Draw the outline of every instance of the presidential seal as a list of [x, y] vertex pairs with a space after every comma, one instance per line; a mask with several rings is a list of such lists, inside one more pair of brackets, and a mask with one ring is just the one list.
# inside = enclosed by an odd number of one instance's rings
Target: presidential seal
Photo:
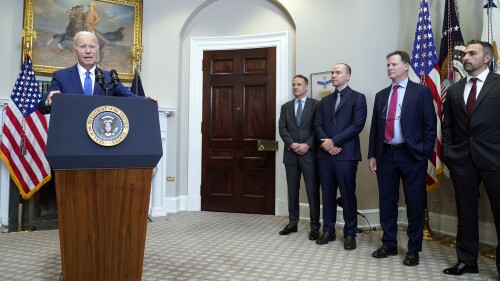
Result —
[[86, 124], [87, 132], [90, 138], [96, 143], [103, 146], [114, 146], [122, 142], [126, 137], [129, 131], [129, 122], [127, 117], [121, 110], [116, 107], [108, 105], [102, 106], [95, 109], [89, 114]]

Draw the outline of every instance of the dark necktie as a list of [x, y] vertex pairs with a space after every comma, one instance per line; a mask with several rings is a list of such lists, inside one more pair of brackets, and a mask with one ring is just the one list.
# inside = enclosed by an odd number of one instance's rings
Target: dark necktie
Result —
[[84, 94], [87, 95], [92, 95], [92, 82], [90, 76], [90, 72], [88, 71], [84, 74], [86, 74], [86, 76], [84, 80]]
[[298, 125], [300, 125], [301, 118], [302, 112], [302, 100], [297, 100], [298, 104], [296, 114], [296, 120]]
[[476, 84], [478, 78], [472, 78], [470, 79], [472, 82], [472, 86], [470, 90], [466, 105], [467, 111], [469, 117], [470, 119], [476, 102], [477, 85]]
[[394, 85], [392, 95], [390, 101], [389, 108], [386, 121], [386, 125], [384, 135], [386, 141], [391, 141], [394, 137], [394, 125], [396, 114], [398, 95], [397, 89], [399, 88], [399, 85]]
[[336, 111], [340, 102], [341, 97], [340, 92], [337, 92], [337, 95], [335, 105], [335, 111]]

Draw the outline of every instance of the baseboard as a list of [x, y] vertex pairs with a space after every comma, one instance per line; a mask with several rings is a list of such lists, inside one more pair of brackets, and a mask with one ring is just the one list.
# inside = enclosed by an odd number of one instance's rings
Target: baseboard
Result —
[[[453, 216], [430, 212], [429, 213], [429, 224], [430, 228], [434, 233], [452, 237], [456, 237], [457, 217]], [[358, 228], [363, 229], [375, 228], [380, 230], [380, 222], [379, 209], [370, 209], [366, 210], [357, 210], [367, 219], [365, 220], [362, 216], [358, 216]], [[498, 241], [497, 242], [496, 229], [494, 223], [479, 221], [479, 239], [481, 244], [492, 246], [496, 246]], [[398, 225], [404, 226], [408, 226], [407, 216], [405, 207], [399, 207], [398, 214]], [[301, 219], [309, 219], [309, 209], [308, 204], [303, 203], [300, 207], [300, 213]], [[344, 225], [342, 208], [337, 208], [337, 225], [342, 226]]]
[[[452, 237], [456, 236], [457, 217], [433, 212], [429, 212], [429, 226], [434, 233]], [[197, 200], [190, 200], [193, 202], [188, 202], [187, 196], [180, 196], [178, 197], [167, 198], [167, 213], [173, 213], [184, 210], [193, 211], [200, 211]], [[366, 219], [358, 215], [358, 227], [361, 229], [367, 229], [371, 228], [380, 229], [380, 224], [379, 209], [369, 209], [365, 210], [358, 210]], [[497, 245], [496, 229], [494, 223], [479, 221], [479, 233], [480, 243], [485, 245], [492, 246]], [[288, 216], [288, 204], [286, 200], [276, 200], [275, 211], [275, 216]], [[404, 226], [408, 226], [406, 210], [406, 207], [400, 207], [398, 213], [398, 225]], [[300, 215], [301, 219], [309, 220], [309, 207], [307, 203], [300, 203]], [[342, 226], [344, 225], [342, 208], [337, 208], [337, 225]], [[321, 218], [322, 216], [322, 206], [321, 208]]]

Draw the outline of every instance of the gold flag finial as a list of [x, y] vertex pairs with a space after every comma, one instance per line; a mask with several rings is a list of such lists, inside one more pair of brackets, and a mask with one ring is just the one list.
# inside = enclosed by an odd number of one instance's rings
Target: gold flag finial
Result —
[[142, 45], [138, 44], [133, 44], [132, 48], [133, 58], [134, 62], [139, 64], [140, 65], [142, 53], [144, 51], [144, 47]]
[[36, 39], [37, 34], [35, 30], [33, 29], [26, 28], [21, 31], [21, 36], [23, 39], [23, 45], [25, 46], [23, 58], [24, 60], [24, 56], [27, 54], [31, 57], [32, 53], [31, 55], [33, 40], [34, 39]]

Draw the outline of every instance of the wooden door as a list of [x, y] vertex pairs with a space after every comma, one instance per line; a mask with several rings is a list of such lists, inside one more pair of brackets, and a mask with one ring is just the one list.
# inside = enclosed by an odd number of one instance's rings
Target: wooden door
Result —
[[257, 140], [275, 140], [276, 128], [276, 92], [276, 48], [268, 48], [221, 51], [205, 51], [203, 61], [203, 106], [202, 137], [202, 168], [201, 209], [208, 211], [219, 211], [266, 214], [275, 214], [275, 151], [257, 151]]

